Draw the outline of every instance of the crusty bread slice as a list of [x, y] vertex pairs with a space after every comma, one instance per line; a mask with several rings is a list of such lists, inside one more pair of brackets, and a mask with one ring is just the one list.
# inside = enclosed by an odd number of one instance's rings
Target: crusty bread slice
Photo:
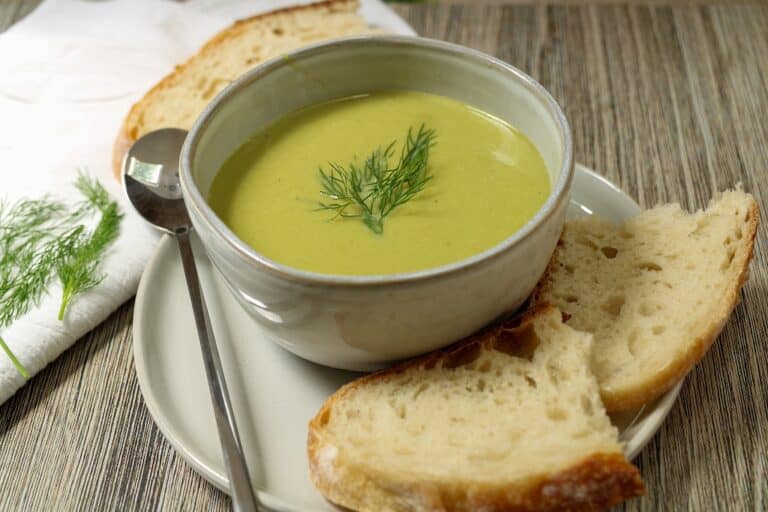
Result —
[[309, 425], [308, 448], [312, 481], [331, 502], [362, 512], [439, 511], [593, 511], [644, 493], [638, 470], [624, 459], [617, 430], [610, 422], [600, 400], [598, 386], [588, 367], [592, 337], [563, 325], [560, 311], [547, 307], [499, 325], [454, 346], [352, 382], [330, 397]]
[[143, 98], [132, 107], [123, 123], [113, 149], [113, 167], [119, 180], [123, 155], [139, 137], [152, 130], [167, 127], [189, 129], [209, 101], [230, 82], [248, 70], [269, 59], [319, 41], [340, 37], [375, 32], [357, 12], [359, 6], [357, 0], [328, 0], [322, 2], [282, 9], [239, 21], [215, 36], [187, 61], [180, 65], [145, 94]]
[[592, 369], [598, 380], [604, 404], [609, 411], [632, 409], [654, 399], [673, 386], [701, 359], [723, 327], [738, 299], [740, 289], [747, 278], [758, 221], [758, 208], [752, 196], [739, 190], [726, 192], [713, 199], [706, 210], [688, 214], [676, 204], [660, 206], [642, 213], [618, 227], [594, 217], [568, 222], [546, 274], [534, 296], [533, 304], [551, 303], [572, 317], [567, 321], [573, 328], [595, 334], [595, 344], [592, 355]]

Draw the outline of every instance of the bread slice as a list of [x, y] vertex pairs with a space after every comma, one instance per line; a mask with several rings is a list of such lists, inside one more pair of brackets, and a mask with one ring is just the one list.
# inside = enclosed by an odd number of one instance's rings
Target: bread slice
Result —
[[230, 82], [248, 70], [269, 59], [313, 43], [334, 38], [375, 32], [357, 12], [359, 6], [357, 0], [328, 0], [322, 2], [283, 9], [238, 21], [209, 40], [198, 52], [155, 85], [144, 97], [131, 108], [121, 128], [113, 149], [113, 166], [116, 177], [120, 176], [123, 157], [134, 141], [149, 131], [167, 127], [189, 129], [210, 100]]
[[308, 450], [312, 481], [331, 502], [362, 512], [426, 511], [590, 511], [607, 507], [645, 492], [637, 469], [625, 460], [617, 433], [601, 403], [597, 384], [588, 367], [592, 336], [563, 325], [560, 311], [545, 307], [515, 320], [507, 321], [450, 348], [352, 382], [330, 397], [309, 425]]
[[632, 409], [658, 397], [686, 375], [703, 356], [721, 330], [738, 300], [739, 291], [747, 278], [758, 221], [758, 209], [753, 196], [739, 190], [726, 192], [711, 201], [706, 211], [687, 214], [676, 204], [660, 206], [644, 212], [618, 227], [595, 217], [568, 222], [543, 281], [534, 295], [533, 304], [551, 303], [570, 315], [570, 327], [595, 334], [595, 343], [592, 355], [592, 369], [598, 380], [603, 401], [609, 411]]

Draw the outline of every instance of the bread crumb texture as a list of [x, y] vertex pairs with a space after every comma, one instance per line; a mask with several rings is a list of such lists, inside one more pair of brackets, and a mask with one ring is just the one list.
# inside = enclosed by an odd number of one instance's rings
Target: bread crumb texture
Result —
[[676, 204], [660, 206], [644, 212], [619, 227], [595, 217], [568, 222], [545, 279], [534, 301], [553, 304], [572, 317], [567, 322], [573, 328], [594, 334], [592, 369], [598, 379], [603, 400], [609, 411], [631, 409], [657, 397], [678, 382], [704, 354], [722, 328], [737, 300], [740, 288], [747, 278], [757, 224], [757, 205], [751, 195], [738, 190], [726, 192], [713, 199], [706, 210], [688, 214]]
[[600, 400], [598, 386], [589, 369], [592, 336], [563, 325], [559, 310], [548, 308], [491, 329], [457, 346], [351, 383], [332, 396], [310, 424], [309, 449], [312, 480], [331, 501], [360, 511], [465, 511], [596, 510], [643, 492], [638, 471], [623, 458], [616, 428], [611, 423]]

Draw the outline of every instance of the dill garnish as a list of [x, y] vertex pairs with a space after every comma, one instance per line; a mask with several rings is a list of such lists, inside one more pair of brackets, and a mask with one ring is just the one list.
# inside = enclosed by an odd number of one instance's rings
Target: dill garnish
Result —
[[86, 205], [98, 211], [102, 217], [91, 233], [82, 232], [78, 238], [77, 243], [69, 253], [68, 257], [62, 258], [57, 262], [56, 271], [62, 286], [62, 300], [57, 319], [62, 320], [72, 297], [95, 286], [105, 278], [97, 272], [102, 255], [106, 249], [118, 236], [121, 217], [116, 202], [112, 200], [106, 190], [96, 181], [81, 173], [75, 184], [76, 188], [81, 192], [86, 199]]
[[329, 198], [331, 202], [320, 202], [319, 209], [335, 211], [336, 216], [348, 218], [360, 218], [368, 228], [377, 234], [383, 233], [383, 221], [394, 209], [410, 200], [422, 190], [431, 177], [427, 174], [429, 150], [435, 145], [435, 132], [422, 124], [415, 133], [409, 128], [397, 165], [390, 168], [389, 161], [394, 153], [395, 141], [384, 147], [377, 148], [366, 159], [361, 168], [351, 162], [346, 168], [338, 164], [329, 163], [329, 172], [319, 169], [322, 187], [321, 194]]
[[[38, 303], [45, 289], [57, 254], [60, 241], [52, 237], [49, 229], [52, 219], [66, 211], [65, 204], [46, 198], [38, 200], [21, 201], [9, 207], [5, 205], [0, 206], [0, 327], [5, 327], [28, 311], [30, 307]], [[29, 374], [0, 337], [0, 345], [21, 375], [28, 379]]]
[[[58, 276], [62, 283], [63, 293], [59, 319], [63, 318], [67, 305], [74, 295], [97, 284], [102, 278], [97, 275], [98, 263], [106, 248], [117, 236], [120, 219], [117, 205], [98, 182], [80, 173], [75, 185], [83, 196], [84, 202], [73, 206], [46, 196], [40, 199], [26, 199], [9, 206], [0, 203], [0, 329], [6, 327], [37, 305], [48, 290], [54, 276]], [[21, 375], [28, 379], [29, 374], [1, 337], [0, 346], [10, 359]], [[85, 223], [86, 218], [97, 212], [101, 212], [101, 219], [94, 229], [89, 231]]]

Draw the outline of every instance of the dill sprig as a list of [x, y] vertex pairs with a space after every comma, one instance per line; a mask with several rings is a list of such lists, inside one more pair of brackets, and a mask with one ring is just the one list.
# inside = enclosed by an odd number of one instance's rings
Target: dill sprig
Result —
[[[72, 236], [54, 237], [53, 220], [66, 213], [66, 204], [46, 197], [38, 200], [20, 201], [9, 207], [4, 204], [0, 206], [0, 327], [5, 327], [22, 315], [39, 302], [44, 292], [55, 261], [62, 247], [72, 241]], [[22, 376], [29, 378], [28, 373], [1, 337], [0, 345]]]
[[104, 275], [97, 272], [103, 254], [108, 246], [118, 237], [121, 218], [117, 203], [111, 199], [106, 190], [95, 180], [82, 173], [78, 177], [75, 186], [86, 199], [86, 207], [97, 210], [101, 216], [97, 225], [91, 233], [82, 232], [78, 238], [78, 242], [69, 253], [68, 257], [60, 259], [56, 266], [56, 272], [62, 286], [62, 300], [58, 315], [58, 320], [63, 320], [67, 308], [74, 296], [96, 286], [103, 280]]
[[[116, 238], [120, 219], [116, 204], [101, 185], [81, 172], [75, 185], [84, 197], [83, 203], [72, 206], [47, 196], [39, 199], [25, 199], [11, 205], [0, 204], [0, 329], [4, 328], [36, 306], [47, 291], [54, 275], [58, 275], [65, 290], [60, 315], [61, 319], [68, 303], [74, 295], [98, 283], [101, 279], [97, 274], [98, 262], [106, 247]], [[0, 346], [23, 377], [28, 378], [29, 374], [1, 337]], [[101, 212], [101, 220], [91, 232], [83, 222], [84, 218], [96, 212]]]
[[428, 158], [430, 149], [435, 145], [435, 132], [422, 124], [416, 132], [409, 128], [397, 165], [391, 168], [388, 163], [394, 154], [395, 140], [387, 146], [375, 149], [366, 159], [361, 168], [351, 162], [346, 168], [336, 163], [330, 163], [327, 173], [321, 166], [319, 170], [322, 187], [321, 194], [329, 198], [331, 202], [320, 202], [319, 209], [335, 211], [336, 216], [348, 218], [361, 218], [365, 225], [376, 234], [382, 234], [384, 219], [397, 207], [409, 201], [424, 188], [431, 178], [428, 174]]

